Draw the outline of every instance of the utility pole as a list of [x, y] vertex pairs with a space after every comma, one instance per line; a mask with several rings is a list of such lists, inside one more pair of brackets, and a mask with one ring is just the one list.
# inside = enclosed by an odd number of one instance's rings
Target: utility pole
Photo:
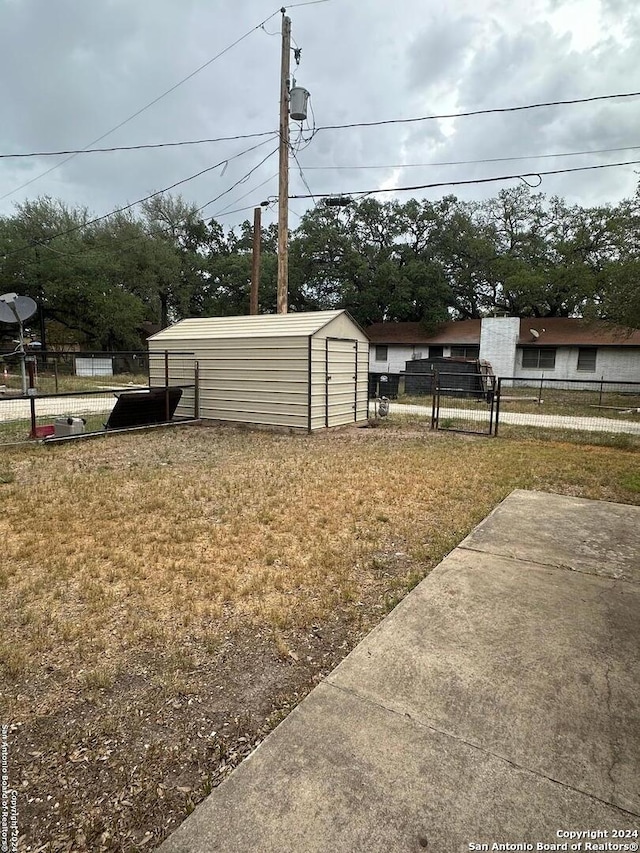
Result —
[[280, 111], [279, 178], [278, 239], [277, 313], [282, 314], [287, 313], [288, 307], [288, 204], [289, 182], [289, 93], [291, 34], [291, 19], [285, 15], [286, 9], [282, 7], [282, 41]]
[[252, 264], [252, 272], [250, 302], [250, 315], [254, 315], [258, 314], [258, 299], [260, 272], [261, 238], [261, 207], [255, 207], [254, 212], [253, 241]]

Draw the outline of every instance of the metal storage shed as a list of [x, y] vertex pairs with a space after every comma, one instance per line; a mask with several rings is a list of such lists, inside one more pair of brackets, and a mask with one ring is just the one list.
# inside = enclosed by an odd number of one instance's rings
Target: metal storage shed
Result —
[[[369, 345], [367, 336], [345, 310], [317, 312], [188, 319], [179, 322], [150, 337], [148, 341], [150, 353], [192, 353], [199, 369], [199, 416], [204, 419], [311, 430], [366, 421], [368, 414], [368, 367]], [[150, 369], [151, 385], [163, 385], [159, 358], [150, 358], [150, 364], [157, 364], [156, 370]]]

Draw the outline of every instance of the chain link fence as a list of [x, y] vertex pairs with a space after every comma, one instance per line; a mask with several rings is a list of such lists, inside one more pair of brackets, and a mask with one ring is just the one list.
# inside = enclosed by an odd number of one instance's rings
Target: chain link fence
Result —
[[[33, 385], [41, 394], [97, 390], [107, 386], [146, 385], [149, 371], [149, 355], [146, 351], [114, 352], [39, 352], [31, 349], [26, 356], [26, 366], [32, 376]], [[0, 353], [0, 390], [4, 387], [5, 392], [20, 391], [22, 387], [20, 356], [15, 352]]]
[[456, 372], [452, 373], [436, 372], [433, 379], [432, 428], [488, 434], [493, 434], [495, 427], [495, 377], [480, 373], [466, 373]]
[[[131, 360], [132, 353], [110, 354], [111, 361], [125, 367], [144, 363], [144, 370], [136, 374], [126, 373], [73, 378], [94, 380], [91, 386], [94, 390], [65, 390], [58, 393], [43, 391], [42, 374], [37, 374], [32, 362], [28, 363], [30, 388], [23, 395], [18, 371], [18, 385], [0, 387], [0, 444], [18, 443], [36, 439], [51, 440], [82, 434], [92, 434], [159, 423], [190, 420], [198, 417], [198, 367], [192, 353], [166, 354], [150, 359], [148, 353], [144, 353], [144, 359]], [[127, 377], [128, 381], [118, 385], [112, 380]], [[98, 371], [103, 369], [96, 358]], [[58, 388], [62, 384], [58, 373]], [[132, 375], [136, 381], [128, 380]]]
[[539, 380], [510, 377], [497, 379], [483, 374], [433, 373], [433, 396], [402, 395], [390, 405], [390, 414], [429, 418], [433, 429], [500, 435], [505, 437], [564, 440], [624, 446], [640, 446], [640, 382], [596, 380], [558, 380], [542, 376]]
[[602, 380], [557, 380], [543, 376], [537, 381], [512, 378], [501, 378], [498, 382], [497, 406], [498, 410], [496, 422], [499, 434], [516, 436], [524, 430], [530, 433], [534, 431], [561, 431], [571, 436], [595, 433], [640, 435], [640, 382], [622, 382]]

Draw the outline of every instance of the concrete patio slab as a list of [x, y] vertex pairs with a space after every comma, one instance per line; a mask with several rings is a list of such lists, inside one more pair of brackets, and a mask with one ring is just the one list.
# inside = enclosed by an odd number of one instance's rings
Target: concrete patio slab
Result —
[[[450, 555], [338, 666], [228, 779], [208, 797], [160, 848], [161, 853], [276, 851], [302, 853], [410, 851], [437, 853], [492, 849], [493, 844], [524, 845], [510, 849], [572, 849], [562, 832], [599, 832], [599, 842], [614, 842], [613, 830], [640, 830], [640, 585], [634, 555], [640, 508], [516, 491]], [[596, 836], [582, 836], [580, 850], [587, 850]]]
[[328, 676], [329, 682], [532, 770], [640, 814], [640, 585], [456, 549], [421, 585]]
[[640, 582], [640, 507], [530, 491], [516, 490], [503, 502], [467, 537], [460, 543], [460, 547], [591, 573]]
[[161, 853], [246, 853], [252, 851], [263, 853], [389, 853], [426, 850], [430, 853], [456, 853], [470, 850], [470, 844], [559, 842], [557, 830], [595, 828], [633, 829], [637, 821], [627, 813], [540, 776], [335, 687], [321, 684], [276, 730], [193, 814], [160, 848]]

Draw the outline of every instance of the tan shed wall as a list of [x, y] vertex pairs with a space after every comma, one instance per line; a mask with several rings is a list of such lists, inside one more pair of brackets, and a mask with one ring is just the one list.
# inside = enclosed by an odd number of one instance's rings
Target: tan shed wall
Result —
[[[194, 371], [195, 361], [195, 356], [181, 352], [175, 354], [171, 354], [169, 360], [169, 386], [176, 386], [195, 385], [195, 379]], [[149, 383], [151, 387], [165, 387], [165, 370], [164, 347], [160, 352], [149, 345]], [[193, 418], [195, 411], [195, 387], [183, 389], [181, 398], [174, 417], [181, 418]]]
[[355, 339], [362, 343], [368, 347], [368, 339], [364, 333], [345, 313], [341, 314], [321, 328], [314, 334], [314, 338], [323, 338], [330, 337], [350, 339]]
[[[285, 426], [306, 429], [308, 425], [308, 338], [245, 338], [170, 341], [173, 346], [182, 350], [194, 350], [194, 360], [198, 360], [200, 377], [199, 410], [201, 418], [265, 425]], [[168, 342], [149, 342], [157, 350], [163, 351]], [[151, 379], [163, 384], [163, 374], [153, 372]]]
[[[193, 361], [198, 361], [200, 377], [199, 410], [201, 418], [251, 424], [307, 429], [309, 425], [309, 336], [301, 336], [192, 339], [149, 340], [149, 350], [158, 354], [150, 358], [151, 385], [164, 385], [164, 363], [162, 355], [165, 349], [194, 353]], [[311, 337], [312, 362], [311, 385], [311, 429], [326, 427], [327, 384], [326, 380], [327, 346], [329, 357], [329, 426], [366, 421], [367, 415], [369, 345], [367, 338], [347, 316], [342, 313]], [[171, 385], [192, 381], [192, 368], [188, 378], [177, 381], [170, 377]]]
[[[366, 421], [368, 414], [368, 379], [369, 345], [367, 337], [345, 314], [339, 316], [316, 333], [312, 340], [312, 429]], [[327, 384], [327, 363], [331, 378]], [[327, 390], [329, 404], [327, 417]], [[356, 341], [357, 345], [357, 366], [356, 361]]]

